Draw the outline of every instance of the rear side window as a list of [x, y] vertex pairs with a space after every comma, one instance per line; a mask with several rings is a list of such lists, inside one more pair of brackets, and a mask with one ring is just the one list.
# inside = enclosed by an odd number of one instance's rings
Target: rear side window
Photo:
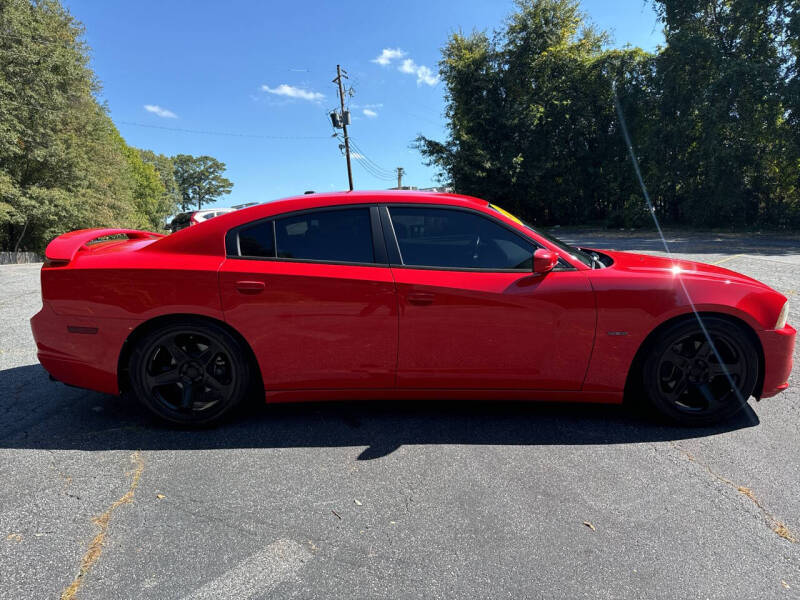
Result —
[[304, 213], [275, 221], [275, 234], [277, 254], [278, 258], [360, 263], [371, 263], [375, 262], [369, 207], [319, 211]]
[[439, 268], [458, 268], [496, 270], [530, 270], [532, 266], [532, 257], [535, 247], [533, 243], [486, 217], [467, 211], [442, 208], [414, 207], [391, 207], [389, 211], [404, 265]]
[[273, 225], [273, 221], [267, 221], [254, 224], [239, 231], [239, 253], [241, 256], [252, 257], [275, 258], [275, 251]]

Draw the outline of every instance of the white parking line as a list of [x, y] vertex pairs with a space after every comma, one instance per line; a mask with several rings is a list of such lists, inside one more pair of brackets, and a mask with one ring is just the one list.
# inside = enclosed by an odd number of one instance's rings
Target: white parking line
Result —
[[292, 540], [277, 540], [265, 548], [209, 582], [185, 597], [184, 600], [218, 600], [222, 598], [234, 598], [241, 600], [264, 597], [280, 583], [293, 579], [296, 573], [309, 558], [309, 553], [302, 545]]

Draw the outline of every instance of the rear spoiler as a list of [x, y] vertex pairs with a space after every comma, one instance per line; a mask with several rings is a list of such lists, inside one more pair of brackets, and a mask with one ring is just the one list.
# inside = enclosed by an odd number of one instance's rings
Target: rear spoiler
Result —
[[49, 243], [45, 251], [46, 260], [68, 263], [73, 260], [78, 252], [86, 248], [89, 242], [104, 237], [119, 235], [125, 235], [132, 240], [136, 240], [164, 237], [164, 234], [126, 229], [84, 229], [67, 233], [57, 237]]

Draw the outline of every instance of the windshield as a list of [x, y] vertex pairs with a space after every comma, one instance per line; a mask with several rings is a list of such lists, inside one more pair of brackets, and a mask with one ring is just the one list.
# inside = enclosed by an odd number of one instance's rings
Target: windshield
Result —
[[560, 240], [554, 236], [540, 229], [537, 229], [528, 223], [505, 210], [493, 204], [489, 204], [489, 207], [529, 229], [530, 231], [543, 238], [567, 254], [571, 257], [587, 266], [594, 268], [596, 263], [595, 259], [588, 253], [580, 249], [570, 245]]

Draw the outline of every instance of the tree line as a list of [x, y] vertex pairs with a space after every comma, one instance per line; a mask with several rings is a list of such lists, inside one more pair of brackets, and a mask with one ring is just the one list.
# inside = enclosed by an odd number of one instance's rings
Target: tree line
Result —
[[665, 43], [652, 53], [633, 47], [609, 49], [609, 35], [593, 26], [581, 11], [578, 0], [520, 0], [499, 32], [453, 33], [442, 51], [440, 70], [446, 90], [447, 139], [440, 141], [418, 136], [416, 143], [426, 161], [437, 168], [441, 179], [459, 192], [479, 196], [504, 206], [539, 224], [604, 223], [618, 228], [653, 225], [622, 136], [614, 99], [616, 94], [658, 217], [668, 224], [718, 228], [800, 229], [800, 4], [795, 0], [655, 0], [654, 5], [665, 34]]
[[172, 157], [128, 146], [108, 115], [108, 107], [97, 100], [101, 86], [90, 66], [89, 49], [83, 39], [83, 27], [55, 0], [0, 0], [0, 249], [42, 251], [51, 238], [70, 230], [91, 227], [124, 227], [163, 230], [165, 219], [176, 211], [209, 202], [230, 191], [233, 184], [222, 175], [226, 165], [209, 156], [196, 157], [183, 154]]

